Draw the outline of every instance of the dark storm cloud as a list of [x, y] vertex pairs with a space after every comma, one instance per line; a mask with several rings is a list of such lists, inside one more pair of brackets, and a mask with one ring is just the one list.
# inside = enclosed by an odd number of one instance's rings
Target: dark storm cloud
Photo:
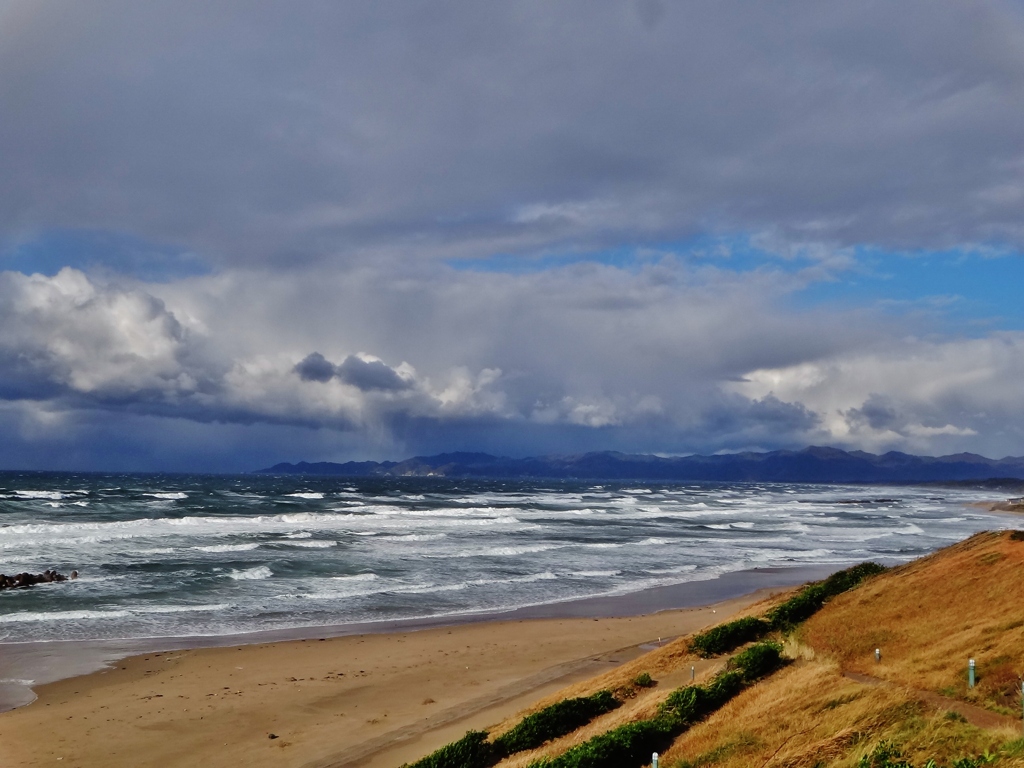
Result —
[[398, 391], [410, 388], [413, 384], [402, 377], [394, 370], [381, 361], [373, 360], [367, 361], [350, 354], [337, 368], [337, 377], [343, 381], [364, 391], [374, 390], [391, 391]]
[[336, 377], [340, 380], [363, 391], [399, 391], [408, 389], [413, 386], [413, 382], [399, 375], [395, 370], [379, 360], [365, 360], [354, 355], [347, 356], [340, 365], [335, 365], [318, 352], [314, 352], [304, 358], [293, 369], [303, 381], [327, 382]]
[[678, 237], [709, 228], [775, 232], [783, 239], [921, 247], [1002, 240], [1019, 245], [1024, 238], [1020, 212], [1024, 194], [1024, 20], [1019, 4], [997, 0], [853, 4], [701, 2], [437, 2], [378, 3], [100, 2], [85, 4], [24, 0], [0, 5], [0, 229], [10, 242], [61, 226], [116, 231], [189, 249], [219, 263], [272, 262], [282, 265], [338, 254], [484, 255], [555, 247], [586, 248]]
[[309, 381], [326, 382], [331, 380], [336, 374], [336, 366], [325, 358], [322, 354], [315, 352], [304, 358], [293, 368], [303, 381]]

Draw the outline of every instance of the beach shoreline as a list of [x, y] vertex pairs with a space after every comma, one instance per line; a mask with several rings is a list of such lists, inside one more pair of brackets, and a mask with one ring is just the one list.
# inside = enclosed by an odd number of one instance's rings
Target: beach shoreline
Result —
[[825, 577], [845, 564], [745, 569], [718, 575], [711, 578], [649, 588], [630, 593], [579, 598], [505, 610], [368, 622], [268, 630], [239, 634], [84, 640], [0, 643], [0, 714], [35, 701], [35, 688], [62, 680], [102, 671], [122, 659], [142, 654], [204, 648], [233, 647], [266, 643], [414, 631], [472, 624], [539, 619], [602, 618], [638, 616], [686, 608], [701, 607], [751, 594], [761, 589], [793, 586]]
[[630, 660], [657, 644], [716, 622], [773, 593], [819, 578], [842, 566], [754, 569], [627, 595], [571, 601], [496, 614], [441, 618], [428, 623], [396, 622], [206, 638], [173, 638], [88, 645], [89, 653], [78, 657], [77, 676], [61, 676], [60, 663], [84, 645], [45, 643], [0, 646], [6, 677], [14, 664], [27, 675], [26, 661], [59, 679], [35, 685], [36, 702], [0, 714], [0, 766], [42, 765], [66, 757], [65, 765], [193, 765], [237, 765], [241, 749], [248, 765], [387, 766], [414, 759], [469, 728], [484, 727], [511, 715], [543, 696]]

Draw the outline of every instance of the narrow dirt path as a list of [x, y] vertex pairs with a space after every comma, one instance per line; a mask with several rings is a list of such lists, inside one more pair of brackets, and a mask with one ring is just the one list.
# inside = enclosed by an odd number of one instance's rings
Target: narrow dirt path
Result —
[[923, 702], [937, 709], [955, 712], [964, 717], [967, 722], [979, 728], [990, 729], [1007, 726], [1014, 727], [1020, 727], [1022, 722], [1018, 719], [1002, 715], [983, 708], [929, 691], [915, 689], [865, 674], [847, 671], [843, 673], [846, 678], [865, 685], [884, 686], [904, 689]]

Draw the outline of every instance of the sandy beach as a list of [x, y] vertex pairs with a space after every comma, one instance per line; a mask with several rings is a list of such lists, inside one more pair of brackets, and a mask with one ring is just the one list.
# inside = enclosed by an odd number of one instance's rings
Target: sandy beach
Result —
[[395, 766], [417, 758], [470, 729], [494, 724], [558, 689], [613, 668], [670, 639], [719, 621], [770, 594], [766, 589], [709, 606], [619, 618], [525, 619], [476, 623], [403, 632], [149, 653], [121, 660], [109, 669], [40, 686], [36, 702], [0, 715], [0, 767], [29, 766], [256, 766]]

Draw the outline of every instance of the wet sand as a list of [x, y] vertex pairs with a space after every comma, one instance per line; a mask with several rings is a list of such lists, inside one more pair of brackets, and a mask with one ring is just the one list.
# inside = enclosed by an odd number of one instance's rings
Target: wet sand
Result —
[[[637, 657], [652, 645], [718, 622], [782, 586], [821, 576], [795, 570], [754, 573], [749, 580], [763, 589], [710, 606], [630, 616], [616, 616], [615, 601], [544, 606], [543, 610], [590, 613], [597, 617], [528, 618], [511, 614], [500, 620], [337, 637], [307, 638], [236, 646], [149, 652], [117, 661], [112, 668], [36, 687], [37, 701], [0, 715], [0, 768], [28, 766], [196, 766], [343, 766], [394, 767], [425, 754], [471, 729], [489, 726], [530, 705], [536, 699]], [[628, 596], [635, 611], [680, 596], [654, 591], [645, 598]], [[746, 580], [703, 582], [703, 595], [741, 588]]]

